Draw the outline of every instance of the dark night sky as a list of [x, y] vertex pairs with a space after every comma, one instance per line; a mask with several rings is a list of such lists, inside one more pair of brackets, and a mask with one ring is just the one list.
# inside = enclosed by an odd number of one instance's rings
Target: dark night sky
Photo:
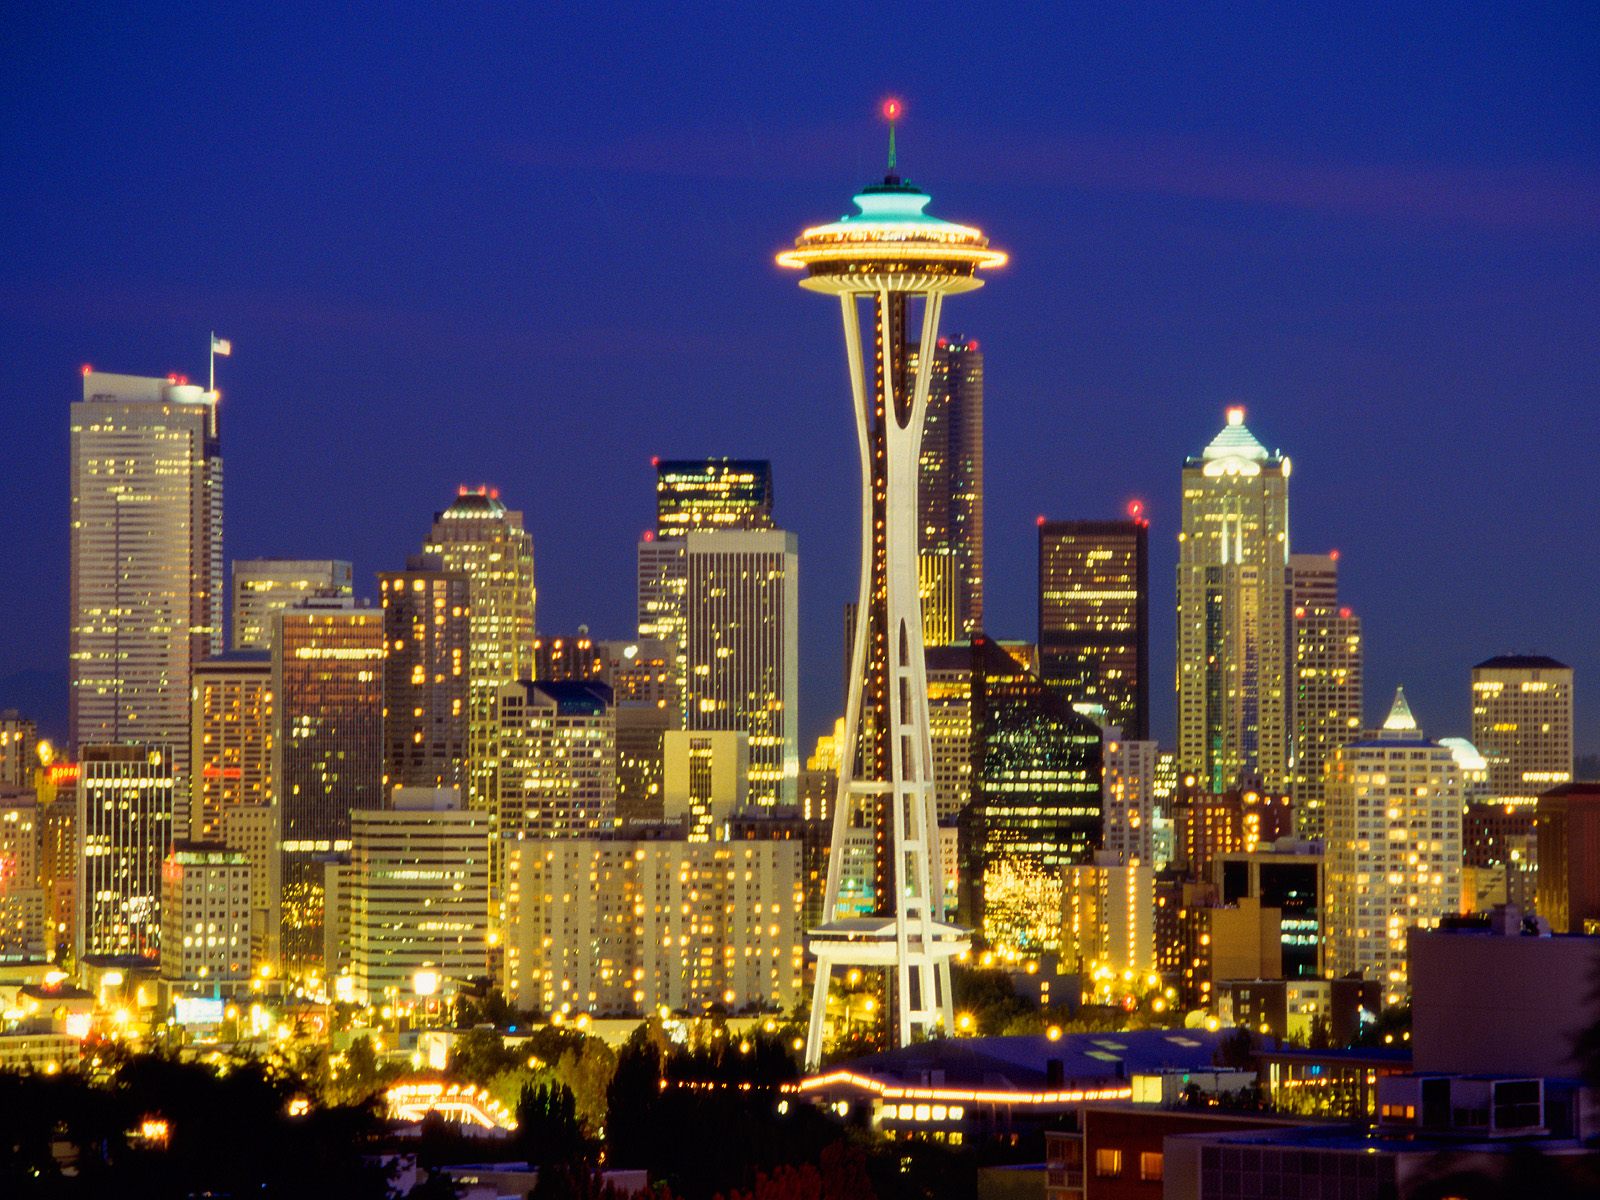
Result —
[[203, 375], [210, 328], [236, 341], [223, 370], [228, 555], [349, 556], [364, 583], [414, 549], [459, 482], [491, 481], [526, 512], [536, 540], [542, 630], [626, 635], [632, 620], [633, 542], [652, 516], [650, 455], [773, 458], [780, 520], [801, 538], [805, 741], [830, 720], [839, 698], [841, 604], [854, 591], [856, 471], [835, 306], [797, 289], [770, 259], [803, 225], [835, 217], [881, 164], [880, 97], [903, 95], [902, 165], [944, 216], [980, 223], [1015, 259], [984, 291], [950, 302], [945, 330], [980, 337], [987, 353], [990, 632], [1032, 636], [1035, 515], [1106, 517], [1141, 496], [1152, 519], [1156, 729], [1172, 736], [1172, 591], [1180, 461], [1214, 435], [1227, 402], [1243, 402], [1261, 440], [1293, 455], [1292, 540], [1302, 550], [1342, 549], [1345, 598], [1366, 618], [1369, 720], [1401, 681], [1431, 733], [1465, 731], [1469, 664], [1513, 648], [1551, 653], [1578, 667], [1580, 750], [1600, 750], [1600, 638], [1591, 598], [1600, 593], [1595, 475], [1600, 424], [1600, 21], [1591, 5], [1374, 5], [1365, 15], [1237, 4], [1173, 15], [1168, 6], [859, 5], [807, 14], [784, 6], [286, 5], [10, 6], [0, 59], [0, 373], [8, 447], [0, 484], [8, 567], [0, 600], [0, 703], [38, 694], [38, 671], [64, 673], [67, 599], [67, 412], [84, 361], [114, 372]]

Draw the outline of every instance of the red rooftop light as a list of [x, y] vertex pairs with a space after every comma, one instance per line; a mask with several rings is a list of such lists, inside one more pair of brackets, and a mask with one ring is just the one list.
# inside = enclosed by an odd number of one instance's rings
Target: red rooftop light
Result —
[[91, 365], [86, 363], [81, 366], [81, 372], [83, 376], [87, 376], [92, 373], [93, 369]]
[[903, 112], [903, 106], [900, 100], [896, 98], [890, 98], [883, 101], [882, 112], [885, 119], [892, 121], [899, 119]]
[[1042, 513], [1036, 517], [1036, 526], [1043, 527], [1046, 523], [1046, 518]]
[[1136, 521], [1142, 518], [1144, 510], [1142, 502], [1136, 499], [1128, 502], [1126, 510], [1129, 517]]
[[647, 530], [642, 534], [642, 540], [647, 543], [655, 541], [655, 532]]

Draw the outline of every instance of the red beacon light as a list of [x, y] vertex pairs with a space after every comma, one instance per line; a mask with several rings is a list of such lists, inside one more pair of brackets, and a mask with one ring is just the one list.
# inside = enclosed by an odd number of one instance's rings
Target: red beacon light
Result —
[[1329, 555], [1330, 560], [1336, 562], [1340, 560], [1340, 551], [1337, 548], [1330, 550]]
[[492, 487], [488, 489], [488, 497], [493, 500], [498, 500], [500, 496], [499, 488]]
[[661, 461], [660, 456], [652, 456], [650, 461], [653, 468], [659, 468]]
[[92, 364], [84, 363], [81, 367], [81, 374], [86, 377], [93, 372]]
[[1046, 517], [1042, 514], [1036, 515], [1036, 525], [1039, 527], [1043, 527], [1046, 523]]
[[654, 532], [647, 530], [642, 534], [642, 540], [647, 543], [650, 543], [654, 541], [656, 536]]
[[1136, 499], [1128, 502], [1126, 509], [1127, 514], [1130, 519], [1136, 522], [1142, 522], [1144, 517], [1144, 507], [1141, 501]]
[[882, 105], [882, 113], [884, 118], [892, 122], [898, 120], [903, 114], [903, 103], [897, 98], [887, 98]]

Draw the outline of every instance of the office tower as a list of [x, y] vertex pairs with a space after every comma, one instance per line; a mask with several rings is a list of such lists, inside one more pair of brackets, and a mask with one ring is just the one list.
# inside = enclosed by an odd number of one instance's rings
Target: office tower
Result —
[[682, 706], [686, 701], [687, 569], [685, 536], [695, 531], [773, 530], [770, 463], [757, 460], [657, 460], [652, 460], [657, 473], [657, 528], [644, 532], [638, 547], [638, 637], [666, 643], [673, 668], [671, 692]]
[[350, 562], [339, 560], [262, 559], [233, 560], [232, 569], [231, 649], [235, 651], [270, 651], [275, 614], [294, 607], [313, 597], [336, 598], [353, 596], [353, 572]]
[[689, 533], [685, 538], [686, 729], [694, 731], [738, 730], [749, 734], [749, 797], [752, 804], [792, 806], [798, 772], [798, 562], [795, 535], [779, 529]]
[[38, 801], [41, 838], [39, 883], [44, 893], [46, 908], [46, 957], [56, 960], [69, 949], [76, 932], [76, 893], [79, 853], [77, 833], [77, 791], [80, 769], [78, 763], [53, 760], [41, 763], [34, 773], [34, 786]]
[[1101, 729], [1074, 709], [1066, 694], [1035, 676], [992, 641], [981, 637], [973, 641], [972, 704], [973, 742], [972, 799], [960, 818], [963, 912], [991, 947], [1034, 951], [1053, 948], [1061, 906], [1062, 868], [1091, 862], [1101, 843], [1102, 765]]
[[675, 645], [662, 639], [634, 639], [630, 640], [608, 640], [595, 643], [595, 653], [602, 666], [599, 678], [611, 686], [618, 706], [647, 706], [667, 710], [675, 720], [681, 720], [682, 699], [675, 691]]
[[972, 754], [972, 648], [969, 642], [952, 645], [931, 645], [925, 651], [931, 755], [936, 820], [941, 825], [956, 822], [971, 798]]
[[1154, 785], [1159, 749], [1157, 742], [1125, 739], [1118, 728], [1108, 727], [1102, 730], [1102, 849], [1118, 864], [1153, 863]]
[[533, 645], [533, 678], [540, 680], [577, 680], [602, 679], [606, 669], [606, 662], [589, 633], [588, 625], [580, 625], [575, 635], [542, 635], [535, 638]]
[[161, 745], [85, 745], [80, 752], [76, 823], [81, 851], [77, 870], [75, 956], [80, 962], [85, 955], [135, 956], [157, 959], [160, 946], [161, 864], [171, 844], [176, 779], [171, 756]]
[[234, 650], [196, 663], [191, 716], [191, 759], [194, 769], [186, 820], [179, 820], [179, 840], [210, 841], [220, 840], [223, 814], [229, 807], [264, 806], [278, 802], [272, 774], [277, 727], [274, 701], [272, 655], [265, 650]]
[[663, 819], [682, 822], [689, 841], [726, 840], [728, 821], [746, 806], [748, 791], [749, 736], [739, 730], [698, 732], [671, 730], [664, 734]]
[[936, 648], [958, 643], [964, 639], [960, 621], [961, 582], [957, 560], [949, 554], [922, 552], [919, 556], [919, 598], [925, 647]]
[[1244, 424], [1244, 409], [1229, 408], [1225, 427], [1199, 456], [1187, 459], [1183, 469], [1183, 506], [1178, 589], [1179, 766], [1197, 775], [1212, 792], [1221, 792], [1248, 776], [1271, 792], [1287, 788], [1290, 756], [1285, 606], [1285, 572], [1289, 550], [1287, 485], [1291, 467], [1286, 456], [1269, 453]]
[[1154, 875], [1147, 862], [1119, 862], [1103, 851], [1089, 864], [1070, 865], [1064, 869], [1063, 904], [1061, 917], [1060, 958], [1064, 966], [1088, 977], [1096, 966], [1108, 967], [1117, 976], [1128, 970], [1142, 977], [1155, 969], [1154, 900]]
[[713, 1009], [734, 1013], [753, 1007], [788, 1011], [802, 995], [802, 842], [784, 839], [699, 842], [614, 838], [510, 842], [507, 846], [507, 912], [503, 988], [511, 1004], [569, 1017], [584, 1013], [638, 1018], [665, 1010], [699, 1016]]
[[[854, 198], [858, 213], [806, 230], [776, 259], [781, 266], [805, 269], [803, 288], [839, 298], [861, 455], [862, 558], [833, 845], [821, 927], [809, 939], [818, 961], [805, 1060], [813, 1068], [820, 1060], [830, 977], [836, 965], [883, 970], [886, 1024], [892, 1045], [909, 1045], [915, 1035], [954, 1029], [948, 961], [968, 945], [964, 933], [944, 923], [944, 889], [933, 859], [936, 831], [919, 584], [919, 557], [932, 540], [918, 502], [922, 449], [936, 370], [911, 373], [911, 359], [934, 365], [939, 316], [944, 297], [981, 286], [976, 271], [1006, 262], [977, 229], [937, 220], [923, 211], [930, 197], [895, 174], [892, 139], [889, 172]], [[872, 914], [880, 923], [870, 931], [836, 925], [844, 848], [851, 827], [871, 828], [874, 838]], [[947, 531], [952, 543], [968, 550], [972, 629], [981, 628], [981, 407], [977, 444], [958, 447], [973, 461], [967, 474], [941, 467], [968, 500], [964, 523]], [[872, 311], [873, 353], [863, 353], [860, 312], [864, 298]], [[981, 361], [973, 344], [966, 377], [975, 378], [981, 398]], [[911, 329], [911, 313], [920, 305], [920, 338]]]
[[770, 461], [720, 458], [700, 460], [652, 460], [657, 474], [657, 535], [662, 538], [675, 538], [699, 531], [773, 529], [773, 487]]
[[[1499, 904], [1514, 904], [1524, 911], [1531, 911], [1535, 904], [1537, 885], [1537, 803], [1464, 803], [1462, 836], [1464, 865], [1468, 870], [1463, 881], [1463, 892], [1475, 898], [1469, 911], [1478, 911]], [[1466, 892], [1469, 881], [1473, 886], [1472, 892]]]
[[616, 818], [622, 826], [656, 823], [664, 819], [665, 735], [672, 726], [674, 714], [670, 709], [638, 704], [618, 704], [614, 709], [616, 720]]
[[1362, 723], [1363, 687], [1363, 648], [1360, 618], [1337, 601], [1337, 551], [1325, 555], [1291, 554], [1289, 572], [1290, 652], [1293, 668], [1291, 715], [1293, 763], [1290, 782], [1301, 833], [1307, 837], [1322, 837], [1326, 764], [1334, 749], [1359, 735]]
[[1580, 782], [1558, 786], [1542, 794], [1537, 801], [1537, 913], [1549, 922], [1552, 933], [1600, 933], [1600, 783]]
[[1211, 793], [1195, 785], [1182, 788], [1171, 808], [1174, 847], [1172, 861], [1195, 878], [1211, 879], [1214, 861], [1225, 854], [1248, 852], [1294, 834], [1293, 807], [1287, 795], [1270, 793], [1253, 788], [1233, 789], [1225, 793]]
[[323, 865], [329, 856], [349, 851], [350, 813], [383, 806], [384, 610], [359, 606], [348, 598], [312, 598], [302, 606], [274, 614], [273, 693], [278, 712], [273, 775], [277, 787], [282, 860], [282, 956], [289, 971], [303, 972], [317, 969], [323, 948]]
[[1329, 778], [1327, 821], [1328, 967], [1337, 978], [1355, 970], [1382, 985], [1385, 1005], [1398, 1004], [1408, 994], [1407, 937], [1411, 928], [1432, 928], [1459, 909], [1462, 853], [1462, 807], [1460, 778], [1450, 750], [1423, 736], [1400, 690], [1397, 694], [1384, 726], [1335, 752]]
[[34, 769], [39, 765], [36, 750], [38, 743], [36, 722], [22, 716], [14, 709], [0, 713], [0, 787], [31, 787]]
[[611, 689], [598, 681], [523, 681], [502, 687], [497, 697], [497, 744], [499, 751], [499, 837], [539, 839], [588, 837], [616, 827], [616, 718]]
[[1326, 895], [1325, 858], [1321, 843], [1284, 840], [1248, 851], [1221, 853], [1212, 864], [1218, 895], [1222, 905], [1236, 905], [1242, 897], [1255, 898], [1265, 907], [1279, 910], [1282, 939], [1282, 967], [1285, 978], [1322, 978], [1325, 943], [1324, 900]]
[[353, 814], [349, 868], [351, 967], [356, 1000], [373, 1004], [451, 994], [464, 982], [482, 977], [487, 970], [490, 822], [487, 812], [463, 808], [457, 789], [399, 787], [392, 793], [390, 809]]
[[1063, 686], [1073, 703], [1094, 705], [1104, 712], [1103, 724], [1117, 727], [1133, 742], [1149, 738], [1148, 521], [1135, 514], [1125, 521], [1040, 521], [1038, 528], [1038, 642], [1042, 677]]
[[1504, 655], [1481, 662], [1472, 669], [1473, 742], [1489, 763], [1489, 803], [1532, 806], [1540, 793], [1573, 780], [1572, 668], [1542, 655]]
[[467, 783], [470, 627], [469, 581], [467, 575], [445, 569], [441, 556], [409, 556], [405, 571], [378, 573], [387, 649], [383, 666], [384, 775], [386, 787], [455, 787], [465, 791]]
[[180, 780], [188, 776], [191, 665], [223, 649], [222, 470], [215, 395], [182, 381], [93, 372], [85, 369], [82, 401], [71, 406], [71, 474], [70, 742], [74, 747], [135, 741], [172, 748], [169, 765]]
[[179, 841], [166, 856], [161, 868], [161, 977], [165, 982], [224, 990], [249, 980], [252, 966], [250, 929], [252, 908], [250, 867], [243, 852], [217, 843]]
[[468, 775], [466, 798], [468, 807], [493, 812], [497, 787], [493, 772], [498, 760], [493, 740], [493, 716], [499, 688], [533, 675], [532, 648], [535, 635], [536, 594], [533, 544], [519, 511], [507, 509], [494, 488], [462, 489], [450, 507], [437, 514], [423, 553], [440, 557], [446, 570], [467, 576], [470, 613]]
[[280, 963], [283, 902], [283, 856], [281, 852], [280, 810], [277, 804], [229, 806], [222, 810], [218, 832], [221, 843], [244, 856], [249, 871], [251, 962], [275, 971]]
[[37, 962], [46, 958], [48, 916], [45, 890], [41, 883], [42, 824], [39, 804], [34, 789], [7, 785], [0, 789], [0, 963]]
[[[983, 630], [983, 544], [984, 488], [983, 409], [984, 358], [977, 340], [959, 336], [937, 339], [931, 357], [933, 367], [927, 386], [923, 433], [918, 461], [918, 539], [923, 571], [936, 599], [944, 596], [939, 583], [954, 592], [953, 630], [940, 644], [971, 638]], [[916, 343], [907, 345], [908, 387], [917, 387], [924, 347]]]

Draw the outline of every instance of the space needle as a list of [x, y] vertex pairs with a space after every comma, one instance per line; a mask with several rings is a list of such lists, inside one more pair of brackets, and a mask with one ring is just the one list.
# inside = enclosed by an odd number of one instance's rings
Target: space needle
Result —
[[[944, 297], [982, 287], [977, 271], [1006, 263], [978, 228], [944, 221], [925, 212], [931, 196], [896, 174], [895, 128], [901, 104], [890, 99], [882, 109], [890, 124], [887, 174], [853, 197], [857, 212], [805, 230], [776, 262], [805, 271], [802, 288], [839, 297], [860, 450], [862, 541], [859, 595], [822, 925], [807, 935], [817, 966], [806, 1048], [807, 1068], [820, 1063], [830, 981], [837, 967], [882, 971], [892, 1045], [954, 1028], [949, 961], [971, 947], [967, 931], [945, 921], [943, 880], [937, 869], [937, 829], [918, 571], [918, 468], [941, 309]], [[872, 878], [841, 904], [847, 834], [852, 825], [872, 828]], [[869, 359], [862, 344], [862, 301], [869, 309], [873, 342]]]

